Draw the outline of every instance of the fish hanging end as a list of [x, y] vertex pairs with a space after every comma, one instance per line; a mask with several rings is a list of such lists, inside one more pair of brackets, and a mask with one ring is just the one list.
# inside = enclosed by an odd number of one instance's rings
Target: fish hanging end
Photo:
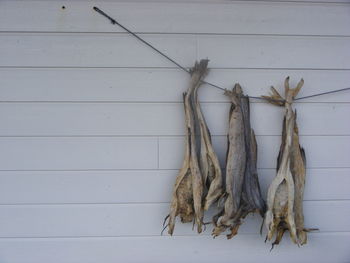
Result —
[[302, 77], [301, 79], [297, 85], [297, 86], [294, 90], [293, 98], [295, 98], [304, 84], [304, 80]]
[[209, 59], [202, 59], [198, 62], [197, 60], [195, 63], [194, 67], [190, 69], [190, 74], [192, 75], [196, 72], [197, 72], [201, 75], [205, 76], [206, 75], [208, 71], [208, 67]]
[[239, 83], [237, 83], [235, 84], [233, 89], [236, 94], [241, 95], [243, 94], [243, 91]]
[[270, 88], [270, 95], [268, 96], [262, 96], [260, 97], [264, 99], [268, 102], [274, 105], [279, 106], [283, 106], [285, 105], [285, 101], [284, 99], [279, 93], [272, 85]]
[[232, 90], [225, 89], [224, 94], [225, 95], [229, 97], [232, 97], [233, 95], [237, 96], [238, 95], [242, 95], [243, 93], [242, 89], [239, 83], [235, 83], [234, 88], [233, 86]]

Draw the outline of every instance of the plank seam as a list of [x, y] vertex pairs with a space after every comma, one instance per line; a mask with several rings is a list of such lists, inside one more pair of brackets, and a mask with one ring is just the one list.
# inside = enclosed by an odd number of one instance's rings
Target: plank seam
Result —
[[[202, 32], [198, 33], [192, 32], [135, 32], [135, 34], [145, 36], [149, 35], [160, 36], [164, 36], [168, 35], [170, 36], [174, 35], [181, 36], [194, 36], [192, 37], [201, 36], [244, 36], [251, 37], [249, 36], [256, 37], [294, 37], [317, 38], [350, 38], [350, 33], [349, 35], [331, 34], [290, 34], [266, 33], [228, 33]], [[123, 32], [105, 31], [0, 31], [0, 35], [3, 34], [19, 35], [40, 34], [54, 35], [57, 34], [68, 34], [66, 35], [73, 34], [71, 35], [84, 34], [88, 35], [90, 34], [99, 35], [103, 34], [104, 35], [126, 35], [128, 34]]]
[[[31, 236], [0, 236], [0, 239], [75, 239], [88, 238], [86, 239], [95, 238], [144, 238], [151, 237], [149, 238], [160, 237], [164, 238], [185, 237], [193, 237], [197, 238], [204, 237], [211, 237], [211, 233], [203, 233], [200, 235], [196, 235], [196, 233], [193, 233], [193, 235], [178, 235], [174, 234], [173, 236], [165, 235], [110, 235], [101, 235], [93, 236], [89, 235], [83, 236], [84, 235], [78, 236], [35, 236], [37, 237]], [[319, 235], [324, 234], [322, 235], [331, 234], [341, 234], [345, 235], [350, 234], [350, 231], [320, 231], [317, 233], [311, 233], [309, 234], [315, 235]], [[260, 236], [259, 234], [249, 233], [239, 233], [239, 236]], [[263, 236], [261, 239], [264, 240]]]
[[[157, 170], [153, 169], [147, 169], [142, 168], [138, 169], [0, 169], [0, 172], [102, 172], [107, 171], [105, 172], [112, 171], [177, 171], [180, 169], [171, 169], [161, 168]], [[305, 169], [310, 170], [316, 170], [321, 169], [319, 170], [336, 169], [350, 169], [350, 167], [343, 166], [345, 167], [308, 167]], [[277, 168], [273, 167], [269, 167], [271, 168], [265, 167], [258, 167], [258, 170], [274, 170]]]
[[[18, 66], [8, 65], [0, 65], [0, 69], [125, 69], [136, 70], [140, 69], [145, 70], [175, 70], [181, 72], [179, 68], [167, 66], [168, 67], [146, 66], [137, 66], [133, 67], [127, 66], [24, 66], [16, 65]], [[281, 70], [296, 71], [350, 71], [350, 68], [302, 68], [304, 67], [287, 68], [279, 67], [281, 68], [269, 67], [212, 67], [207, 70], [263, 70], [267, 71], [271, 70], [272, 71], [276, 70], [283, 71]]]
[[[18, 206], [16, 207], [23, 206], [76, 206], [135, 206], [133, 205], [140, 206], [155, 205], [166, 204], [170, 205], [172, 203], [168, 201], [169, 202], [83, 202], [85, 203], [80, 202], [76, 203], [74, 202], [68, 203], [70, 202], [54, 203], [0, 203], [0, 207], [3, 206]], [[322, 202], [326, 203], [329, 202], [334, 202], [338, 203], [345, 202], [350, 202], [350, 199], [306, 199], [302, 201], [305, 202]]]

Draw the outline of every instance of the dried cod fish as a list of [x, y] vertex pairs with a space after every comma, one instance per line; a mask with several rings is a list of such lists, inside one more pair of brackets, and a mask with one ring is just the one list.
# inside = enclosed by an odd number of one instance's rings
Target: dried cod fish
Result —
[[268, 231], [266, 239], [271, 240], [276, 232], [276, 238], [272, 246], [279, 244], [285, 231], [289, 230], [291, 239], [295, 244], [302, 245], [307, 243], [307, 237], [306, 233], [314, 229], [308, 229], [304, 228], [303, 205], [302, 207], [306, 170], [306, 161], [304, 149], [300, 146], [299, 142], [298, 129], [296, 121], [296, 113], [292, 108], [292, 104], [294, 99], [302, 87], [304, 82], [302, 78], [295, 89], [289, 88], [289, 76], [285, 81], [285, 99], [271, 86], [271, 96], [263, 96], [266, 100], [275, 105], [285, 107], [285, 114], [283, 124], [282, 141], [279, 154], [277, 161], [277, 173], [268, 190], [267, 203], [267, 209], [264, 220]]
[[191, 79], [190, 86], [187, 91], [183, 96], [184, 103], [186, 131], [185, 148], [185, 154], [183, 164], [176, 179], [170, 210], [170, 213], [165, 220], [170, 219], [166, 227], [169, 227], [168, 232], [171, 236], [174, 230], [176, 217], [180, 216], [182, 223], [193, 222], [197, 225], [198, 234], [202, 232], [203, 218], [203, 212], [209, 208], [211, 204], [217, 200], [222, 195], [222, 177], [220, 165], [216, 154], [213, 149], [210, 132], [205, 121], [198, 99], [198, 89], [202, 83], [202, 79], [207, 75], [207, 71], [208, 60], [202, 60], [195, 65], [191, 72]]
[[262, 197], [259, 184], [257, 172], [257, 146], [254, 132], [250, 125], [250, 119], [249, 98], [243, 94], [240, 84], [236, 84], [232, 91], [227, 91], [226, 95], [230, 97], [231, 101], [231, 107], [229, 117], [228, 147], [226, 161], [226, 191], [224, 195], [224, 206], [219, 214], [214, 217], [213, 221], [215, 226], [212, 233], [214, 237], [218, 235], [229, 228], [231, 233], [226, 236], [231, 238], [236, 235], [239, 227], [242, 223], [243, 219], [250, 213], [258, 212], [262, 217], [265, 211], [265, 203]]

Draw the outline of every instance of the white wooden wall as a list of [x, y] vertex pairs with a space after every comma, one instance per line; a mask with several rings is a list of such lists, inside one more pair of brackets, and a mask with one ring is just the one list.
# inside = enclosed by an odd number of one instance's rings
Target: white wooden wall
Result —
[[[271, 84], [281, 89], [284, 78], [289, 75], [294, 86], [302, 76], [306, 80], [301, 96], [350, 86], [350, 3], [346, 1], [228, 1], [224, 0], [190, 1], [110, 1], [0, 1], [0, 263], [33, 262], [37, 263], [182, 262], [350, 262], [350, 92], [309, 99], [296, 104], [302, 143], [306, 150], [308, 165], [304, 207], [307, 227], [318, 227], [321, 231], [309, 235], [309, 244], [299, 249], [286, 238], [270, 253], [270, 247], [258, 233], [261, 221], [258, 216], [248, 218], [234, 239], [228, 240], [223, 236], [213, 240], [210, 235], [210, 227], [202, 236], [193, 232], [190, 225], [177, 224], [174, 237], [160, 236], [162, 222], [168, 211], [173, 183], [183, 158], [183, 116], [181, 100], [188, 81], [187, 75], [92, 10], [94, 4], [110, 14], [186, 67], [191, 67], [196, 59], [209, 58], [211, 71], [207, 79], [228, 89], [239, 81], [248, 95], [259, 96], [267, 93]], [[283, 110], [258, 101], [252, 101], [252, 124], [256, 131], [259, 149], [259, 175], [264, 194], [273, 177], [280, 140]], [[200, 96], [216, 149], [223, 165], [224, 161], [229, 102], [218, 90], [203, 86]]]

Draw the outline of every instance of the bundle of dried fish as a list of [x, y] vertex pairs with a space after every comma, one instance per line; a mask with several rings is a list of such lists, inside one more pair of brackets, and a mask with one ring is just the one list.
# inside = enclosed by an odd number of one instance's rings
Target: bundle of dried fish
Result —
[[215, 227], [213, 230], [213, 237], [218, 235], [229, 228], [231, 233], [226, 236], [230, 238], [237, 234], [238, 229], [244, 219], [249, 213], [258, 212], [263, 217], [265, 210], [265, 203], [261, 195], [257, 172], [257, 146], [254, 132], [250, 125], [250, 119], [249, 98], [243, 94], [240, 84], [236, 84], [232, 91], [227, 91], [226, 95], [230, 97], [231, 101], [231, 107], [229, 117], [228, 147], [226, 161], [226, 191], [224, 195], [224, 206], [221, 212], [213, 218]]
[[301, 79], [296, 88], [292, 89], [289, 86], [289, 76], [285, 81], [285, 99], [271, 86], [272, 96], [263, 96], [266, 100], [273, 104], [285, 107], [285, 114], [283, 124], [282, 141], [277, 162], [277, 173], [268, 190], [267, 203], [267, 211], [265, 215], [265, 224], [268, 231], [266, 239], [270, 241], [276, 232], [276, 238], [273, 243], [272, 247], [280, 242], [285, 231], [289, 230], [292, 241], [299, 245], [306, 244], [307, 240], [306, 233], [313, 229], [308, 229], [304, 228], [303, 206], [302, 205], [306, 171], [306, 160], [304, 150], [299, 144], [298, 128], [296, 122], [296, 113], [292, 108], [293, 100], [303, 86], [304, 81]]
[[191, 82], [187, 92], [183, 94], [186, 130], [185, 147], [185, 155], [182, 168], [180, 170], [175, 183], [171, 205], [170, 212], [165, 221], [169, 219], [167, 226], [169, 235], [172, 235], [174, 230], [176, 216], [180, 216], [182, 222], [184, 223], [193, 221], [197, 226], [198, 233], [202, 232], [203, 218], [203, 211], [208, 209], [212, 203], [216, 201], [222, 193], [222, 176], [219, 162], [212, 145], [210, 132], [205, 121], [198, 99], [198, 89], [202, 83], [202, 79], [206, 76], [208, 60], [201, 60], [200, 63], [196, 63], [194, 67], [191, 71]]

